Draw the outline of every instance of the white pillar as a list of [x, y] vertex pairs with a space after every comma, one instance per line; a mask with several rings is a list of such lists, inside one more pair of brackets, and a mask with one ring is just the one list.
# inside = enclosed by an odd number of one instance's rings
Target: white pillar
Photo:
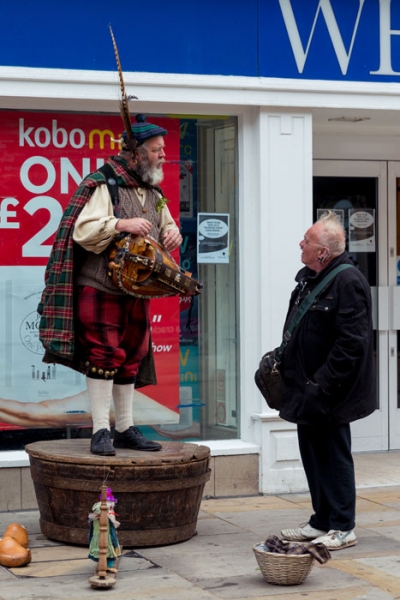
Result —
[[[280, 345], [284, 321], [291, 292], [295, 285], [294, 278], [301, 266], [299, 244], [306, 230], [312, 223], [312, 118], [310, 114], [278, 113], [263, 108], [253, 110], [244, 123], [241, 143], [244, 160], [242, 177], [244, 182], [240, 230], [241, 237], [242, 261], [241, 293], [242, 417], [242, 439], [256, 442], [261, 446], [260, 463], [260, 493], [281, 493], [306, 490], [307, 486], [298, 451], [296, 426], [280, 419], [276, 411], [269, 409], [253, 382], [253, 374], [263, 353]], [[251, 255], [253, 260], [251, 267], [245, 265]]]

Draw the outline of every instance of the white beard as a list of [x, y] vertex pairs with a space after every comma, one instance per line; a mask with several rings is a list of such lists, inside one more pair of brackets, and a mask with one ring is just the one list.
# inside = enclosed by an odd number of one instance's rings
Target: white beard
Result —
[[151, 185], [158, 185], [163, 179], [164, 175], [163, 170], [163, 166], [161, 165], [157, 167], [151, 167], [147, 164], [142, 164], [137, 170], [138, 173], [143, 180]]

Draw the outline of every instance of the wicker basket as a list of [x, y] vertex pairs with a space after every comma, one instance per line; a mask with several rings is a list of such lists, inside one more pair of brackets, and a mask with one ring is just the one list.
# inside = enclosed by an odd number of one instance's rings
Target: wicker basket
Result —
[[253, 548], [258, 564], [265, 580], [270, 584], [283, 585], [294, 585], [303, 583], [310, 572], [313, 564], [314, 559], [311, 554], [295, 555], [267, 552], [262, 549], [256, 544]]

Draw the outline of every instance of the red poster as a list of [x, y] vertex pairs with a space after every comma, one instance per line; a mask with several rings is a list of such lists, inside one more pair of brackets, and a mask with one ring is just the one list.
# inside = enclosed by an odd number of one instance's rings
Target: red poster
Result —
[[[79, 415], [85, 387], [83, 376], [63, 367], [46, 365], [41, 360], [43, 350], [38, 338], [38, 316], [35, 310], [43, 288], [44, 271], [62, 213], [70, 198], [83, 178], [103, 164], [105, 158], [118, 153], [119, 147], [111, 138], [118, 139], [124, 129], [119, 115], [46, 113], [34, 112], [1, 111], [0, 116], [0, 142], [2, 153], [2, 175], [0, 179], [0, 281], [1, 329], [4, 333], [0, 342], [1, 381], [0, 404], [0, 420], [11, 426], [26, 425], [15, 417], [16, 402], [21, 402], [21, 415], [32, 402], [41, 407], [56, 400], [72, 415]], [[169, 422], [175, 418], [179, 401], [179, 299], [175, 297], [152, 301], [153, 346], [156, 362], [158, 386], [150, 386], [140, 391], [152, 401], [150, 423]], [[149, 118], [151, 122], [156, 123], [167, 129], [166, 146], [167, 162], [164, 168], [165, 177], [162, 186], [172, 215], [179, 225], [179, 119]], [[159, 421], [155, 414], [160, 403]], [[178, 261], [179, 250], [174, 257]]]

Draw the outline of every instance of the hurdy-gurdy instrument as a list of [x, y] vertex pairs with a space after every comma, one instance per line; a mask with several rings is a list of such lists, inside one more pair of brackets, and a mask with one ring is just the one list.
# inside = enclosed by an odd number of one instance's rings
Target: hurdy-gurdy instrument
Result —
[[109, 275], [116, 286], [130, 295], [142, 298], [154, 298], [178, 295], [187, 296], [193, 296], [200, 293], [203, 285], [192, 277], [190, 272], [183, 270], [176, 262], [169, 252], [151, 236], [139, 237], [128, 234], [120, 239], [115, 241], [109, 255]]

